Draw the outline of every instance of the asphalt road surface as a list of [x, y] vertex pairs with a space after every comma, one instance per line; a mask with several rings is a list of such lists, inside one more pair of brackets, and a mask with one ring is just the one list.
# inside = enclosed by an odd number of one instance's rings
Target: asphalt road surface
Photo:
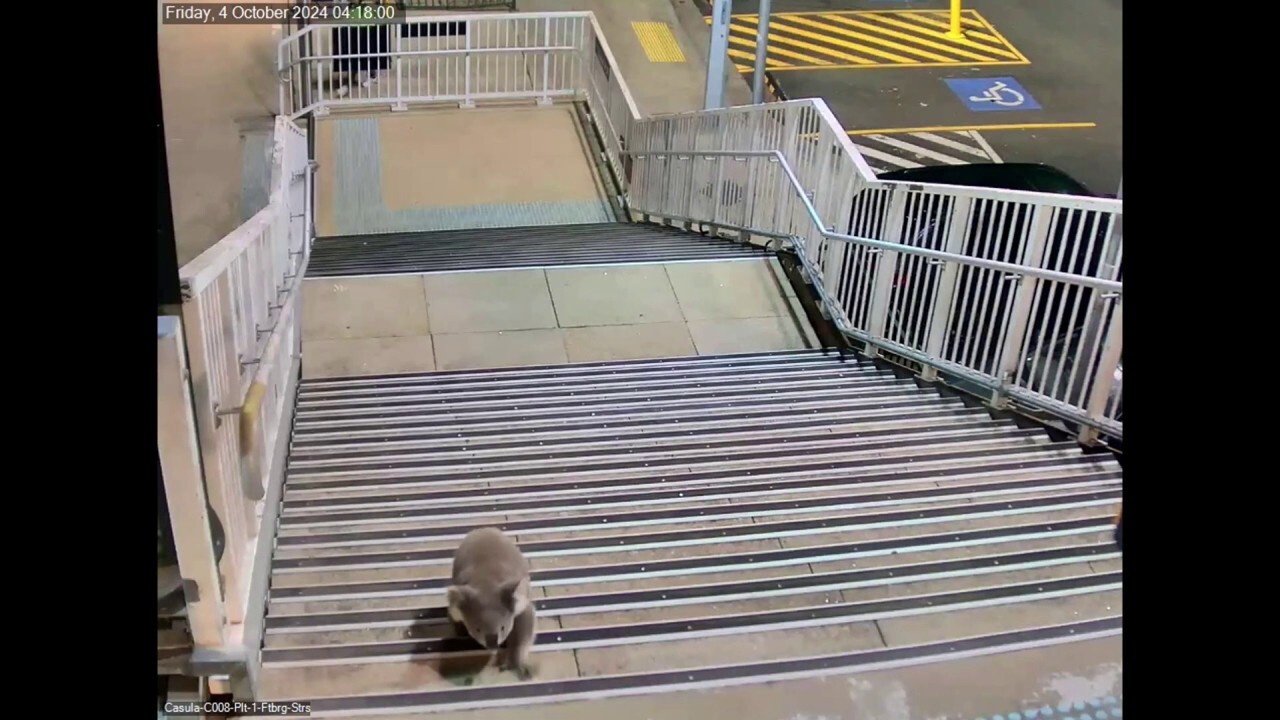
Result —
[[[826, 101], [873, 168], [882, 171], [926, 165], [978, 162], [1039, 162], [1059, 167], [1097, 193], [1115, 193], [1121, 179], [1121, 0], [1074, 0], [1070, 3], [1035, 0], [963, 0], [962, 38], [950, 37], [949, 3], [941, 0], [773, 0], [768, 63], [780, 88], [791, 98], [818, 97]], [[753, 63], [758, 0], [735, 0], [729, 59], [747, 71]]]

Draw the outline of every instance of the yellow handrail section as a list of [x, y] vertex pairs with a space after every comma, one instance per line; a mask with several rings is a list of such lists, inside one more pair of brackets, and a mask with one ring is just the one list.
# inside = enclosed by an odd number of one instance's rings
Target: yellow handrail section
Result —
[[[266, 490], [261, 470], [263, 466], [259, 445], [262, 408], [269, 381], [275, 369], [275, 363], [281, 361], [281, 338], [292, 319], [297, 292], [295, 288], [290, 290], [278, 317], [272, 334], [263, 350], [260, 363], [240, 409], [239, 428], [239, 444], [242, 490], [247, 499], [254, 501], [263, 500]], [[287, 350], [283, 355], [284, 361], [288, 361], [290, 356]]]
[[260, 419], [261, 406], [266, 390], [266, 383], [256, 380], [250, 387], [246, 395], [240, 416], [239, 429], [240, 453], [242, 457], [249, 455], [255, 451], [257, 432]]

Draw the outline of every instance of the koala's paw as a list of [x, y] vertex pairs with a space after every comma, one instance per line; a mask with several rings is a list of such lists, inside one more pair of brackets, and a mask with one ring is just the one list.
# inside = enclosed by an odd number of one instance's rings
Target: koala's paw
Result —
[[499, 663], [499, 669], [503, 671], [511, 671], [521, 680], [528, 680], [532, 678], [537, 668], [527, 661], [522, 661], [509, 654], [504, 653]]

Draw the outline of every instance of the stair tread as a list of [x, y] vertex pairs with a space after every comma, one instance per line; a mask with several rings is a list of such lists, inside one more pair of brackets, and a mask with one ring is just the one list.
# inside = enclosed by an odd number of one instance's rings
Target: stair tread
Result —
[[321, 237], [315, 241], [307, 272], [308, 277], [417, 273], [578, 265], [700, 261], [771, 256], [772, 252], [760, 247], [651, 223], [591, 223], [571, 225], [532, 226]]
[[[887, 651], [922, 657], [946, 656], [959, 643], [989, 650], [1029, 638], [1052, 643], [1081, 634], [1119, 632], [1121, 567], [1109, 526], [1123, 493], [1119, 463], [917, 385], [867, 363], [804, 351], [345, 379], [302, 384], [273, 563], [263, 656], [265, 697], [317, 699], [312, 711], [372, 713], [495, 707], [505, 702], [672, 689], [689, 677], [769, 678], [790, 669], [865, 664]], [[540, 674], [526, 683], [482, 666], [488, 658], [447, 624], [442, 599], [454, 546], [466, 531], [481, 524], [501, 527], [513, 536], [530, 559], [541, 634], [533, 656]]]

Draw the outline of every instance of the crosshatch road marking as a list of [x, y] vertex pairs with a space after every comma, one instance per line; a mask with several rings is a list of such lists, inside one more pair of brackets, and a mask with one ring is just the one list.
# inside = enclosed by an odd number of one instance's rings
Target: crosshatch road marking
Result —
[[649, 61], [655, 63], [686, 63], [686, 58], [673, 34], [669, 25], [664, 22], [632, 21], [632, 26]]
[[[923, 10], [772, 13], [769, 27], [769, 44], [766, 62], [768, 69], [785, 70], [884, 67], [932, 67], [954, 65], [979, 66], [1029, 64], [1029, 60], [990, 25], [976, 10], [961, 11], [965, 38], [957, 41], [947, 38], [949, 15], [947, 11]], [[756, 34], [759, 21], [758, 15], [734, 15], [730, 24], [729, 55], [740, 68], [754, 59]]]

